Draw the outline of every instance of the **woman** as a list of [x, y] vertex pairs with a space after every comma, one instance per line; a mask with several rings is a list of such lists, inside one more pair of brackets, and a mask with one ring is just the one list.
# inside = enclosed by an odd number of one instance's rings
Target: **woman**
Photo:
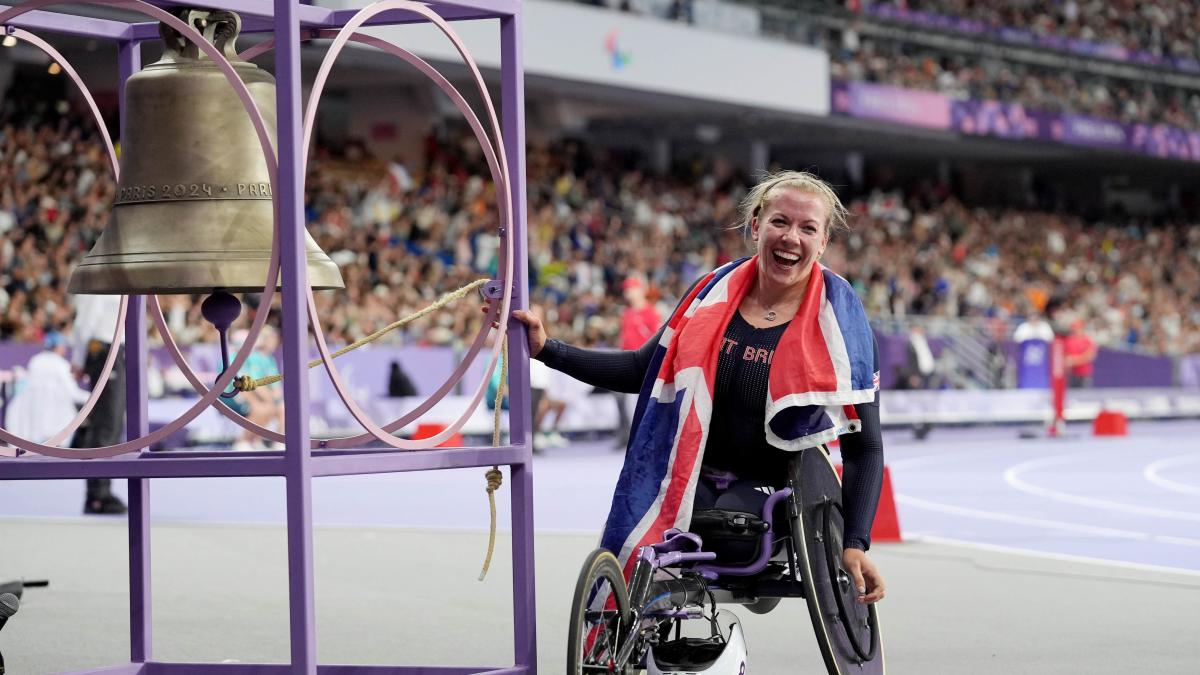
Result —
[[687, 528], [692, 509], [717, 507], [761, 512], [764, 487], [782, 487], [792, 452], [840, 437], [844, 469], [844, 565], [856, 583], [860, 603], [876, 602], [884, 597], [884, 581], [866, 552], [882, 479], [883, 461], [878, 409], [878, 353], [860, 301], [846, 281], [818, 265], [834, 229], [846, 229], [846, 211], [830, 186], [806, 172], [782, 172], [767, 177], [750, 191], [742, 205], [742, 214], [755, 248], [755, 256], [725, 265], [694, 283], [667, 323], [640, 349], [610, 352], [579, 349], [548, 338], [543, 321], [521, 309], [512, 315], [527, 326], [530, 354], [547, 365], [594, 386], [640, 395], [626, 460], [602, 543], [626, 562], [638, 545], [655, 541], [667, 527]]

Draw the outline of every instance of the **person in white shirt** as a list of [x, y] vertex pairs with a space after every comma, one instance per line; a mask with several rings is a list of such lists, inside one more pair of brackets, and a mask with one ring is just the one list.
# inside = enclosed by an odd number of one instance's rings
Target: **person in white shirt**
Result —
[[[533, 416], [533, 428], [534, 434], [533, 445], [534, 453], [549, 448], [565, 448], [569, 441], [558, 431], [567, 403], [550, 393], [551, 379], [551, 369], [543, 363], [531, 361], [530, 370], [531, 405]], [[544, 321], [545, 313], [544, 308], [535, 304], [529, 310]], [[542, 431], [543, 422], [552, 415], [553, 420], [548, 431]]]
[[1040, 340], [1048, 343], [1053, 341], [1054, 337], [1054, 332], [1050, 323], [1041, 315], [1037, 313], [1032, 313], [1029, 317], [1018, 325], [1013, 334], [1013, 341], [1019, 343], [1031, 340]]
[[45, 350], [33, 356], [26, 367], [26, 373], [7, 409], [6, 426], [10, 432], [20, 437], [39, 443], [43, 443], [66, 426], [74, 417], [78, 409], [88, 398], [89, 392], [79, 386], [74, 376], [70, 362], [65, 357], [67, 350], [67, 340], [62, 334], [55, 332], [46, 333], [43, 345]]
[[[925, 332], [924, 327], [918, 324], [912, 324], [909, 329], [906, 352], [906, 364], [901, 380], [897, 385], [897, 389], [929, 389], [933, 384], [936, 368], [936, 361], [929, 344]], [[920, 440], [926, 439], [932, 429], [932, 424], [928, 422], [920, 422], [913, 425], [914, 437]]]

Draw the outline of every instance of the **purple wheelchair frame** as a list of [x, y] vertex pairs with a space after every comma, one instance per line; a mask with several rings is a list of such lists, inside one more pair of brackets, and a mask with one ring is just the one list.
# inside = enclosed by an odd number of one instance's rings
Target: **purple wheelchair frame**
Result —
[[[701, 550], [703, 543], [701, 537], [694, 533], [672, 528], [664, 533], [662, 542], [644, 546], [639, 551], [638, 560], [647, 562], [652, 570], [684, 564], [709, 562], [716, 559], [716, 552]], [[777, 505], [792, 494], [792, 488], [783, 488], [769, 495], [763, 507], [762, 519], [768, 524], [768, 530], [761, 535], [758, 556], [752, 561], [743, 565], [700, 564], [690, 570], [709, 580], [714, 580], [721, 576], [754, 576], [765, 569], [772, 555], [773, 541], [771, 535], [774, 531], [773, 512]], [[686, 550], [694, 545], [694, 550]]]

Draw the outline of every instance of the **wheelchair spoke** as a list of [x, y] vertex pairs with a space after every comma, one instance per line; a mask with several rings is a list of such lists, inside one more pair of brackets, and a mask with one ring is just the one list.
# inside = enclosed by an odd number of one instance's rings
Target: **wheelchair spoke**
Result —
[[627, 619], [629, 608], [628, 598], [623, 576], [615, 558], [606, 551], [596, 551], [588, 558], [577, 585], [572, 614], [574, 618], [568, 638], [568, 672], [574, 675], [585, 673], [625, 673], [624, 667], [619, 669], [616, 660], [621, 638], [621, 630]]

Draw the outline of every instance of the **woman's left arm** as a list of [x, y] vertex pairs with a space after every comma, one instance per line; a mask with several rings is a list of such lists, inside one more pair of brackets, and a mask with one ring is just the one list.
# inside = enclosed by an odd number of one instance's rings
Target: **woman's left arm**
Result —
[[[862, 426], [860, 432], [841, 436], [840, 441], [843, 469], [844, 552], [842, 561], [853, 577], [863, 602], [873, 602], [883, 598], [884, 586], [882, 578], [865, 553], [870, 547], [870, 532], [877, 508], [882, 484], [884, 463], [879, 408], [879, 394], [877, 391], [874, 401], [855, 405]], [[878, 370], [878, 348], [876, 344], [875, 351], [875, 363]]]
[[842, 498], [845, 522], [844, 531], [844, 547], [868, 550], [870, 546], [870, 532], [878, 504], [883, 475], [884, 460], [877, 397], [876, 402], [855, 405], [862, 424], [861, 432], [843, 435], [840, 440], [843, 469]]

